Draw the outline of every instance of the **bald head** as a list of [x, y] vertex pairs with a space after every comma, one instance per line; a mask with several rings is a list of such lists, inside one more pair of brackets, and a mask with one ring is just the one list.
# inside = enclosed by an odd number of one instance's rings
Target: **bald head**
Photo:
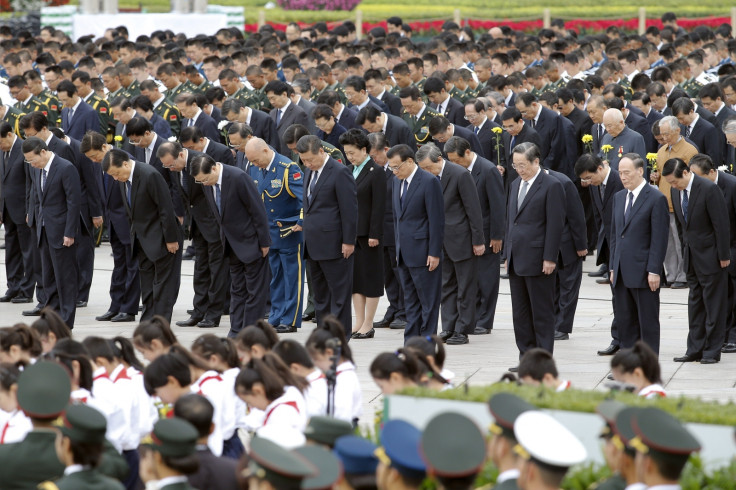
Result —
[[497, 38], [501, 38], [504, 36], [502, 31], [501, 28], [497, 27], [491, 27], [493, 28], [489, 29], [488, 34], [490, 34], [492, 38], [497, 39]]
[[245, 146], [245, 155], [248, 160], [260, 168], [267, 168], [274, 156], [274, 153], [262, 138], [252, 137]]
[[615, 138], [622, 132], [625, 127], [624, 119], [623, 115], [621, 111], [617, 109], [607, 109], [603, 115], [603, 123], [605, 126], [607, 132], [611, 134]]

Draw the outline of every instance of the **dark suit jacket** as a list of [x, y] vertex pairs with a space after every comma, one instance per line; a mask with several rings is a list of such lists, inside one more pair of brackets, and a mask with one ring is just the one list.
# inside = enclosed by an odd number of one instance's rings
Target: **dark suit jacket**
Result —
[[172, 136], [171, 127], [167, 121], [163, 119], [160, 115], [154, 113], [149, 121], [153, 127], [155, 132], [162, 137], [167, 139]]
[[[487, 118], [480, 129], [476, 134], [483, 152], [478, 155], [493, 162], [496, 164], [501, 165], [505, 162], [505, 152], [502, 147], [500, 152], [497, 152], [496, 145], [496, 136], [491, 129], [501, 126]], [[465, 128], [474, 133], [475, 133], [475, 126], [470, 124]], [[500, 162], [496, 162], [498, 161], [500, 155]]]
[[441, 185], [434, 175], [422, 169], [418, 166], [405, 195], [401, 198], [401, 187], [404, 181], [398, 179], [394, 180], [392, 192], [393, 196], [394, 223], [397, 260], [401, 261], [409, 267], [426, 267], [428, 256], [441, 258], [443, 248], [445, 223], [443, 197]]
[[[29, 210], [28, 215], [28, 225], [33, 226], [36, 218], [38, 205], [37, 194], [34, 190], [36, 185], [40, 182], [41, 176], [41, 170], [33, 168], [29, 166], [29, 171], [31, 180], [26, 187], [26, 208]], [[53, 134], [48, 144], [48, 149], [58, 156], [67, 161], [72, 162], [75, 158], [73, 151], [69, 145], [54, 135]]]
[[13, 223], [25, 225], [27, 212], [26, 207], [26, 184], [30, 182], [30, 165], [26, 163], [22, 151], [22, 140], [17, 136], [6, 159], [5, 152], [0, 152], [0, 217], [5, 216], [6, 210]]
[[97, 182], [97, 173], [100, 169], [99, 165], [93, 162], [82, 153], [80, 147], [80, 142], [70, 137], [69, 144], [74, 154], [75, 158], [72, 162], [75, 166], [79, 174], [81, 183], [80, 206], [80, 210], [84, 225], [88, 227], [88, 231], [92, 231], [92, 217], [103, 217], [103, 206]]
[[228, 147], [221, 143], [217, 142], [213, 140], [209, 140], [209, 142], [206, 147], [204, 153], [210, 156], [217, 162], [232, 166], [235, 162], [232, 152]]
[[275, 120], [270, 117], [262, 111], [252, 109], [248, 109], [251, 110], [250, 125], [253, 130], [253, 134], [267, 142], [272, 148], [276, 149], [280, 148], [280, 137], [276, 127]]
[[107, 127], [104, 132], [101, 131], [99, 118], [96, 111], [88, 104], [81, 99], [79, 105], [70, 122], [69, 115], [71, 109], [67, 108], [62, 109], [61, 118], [63, 132], [72, 139], [81, 140], [88, 131], [92, 131], [99, 132], [103, 134], [107, 134]]
[[504, 253], [509, 265], [517, 276], [541, 276], [544, 261], [557, 262], [559, 255], [565, 220], [565, 192], [560, 181], [541, 170], [529, 188], [521, 207], [517, 210], [518, 195], [522, 179], [518, 178], [509, 187], [506, 232], [506, 239], [504, 245]]
[[512, 151], [516, 145], [526, 142], [531, 142], [539, 146], [541, 145], [540, 138], [537, 132], [531, 128], [527, 121], [525, 122], [519, 134], [514, 138], [506, 131], [502, 134], [503, 144], [504, 146], [503, 151], [505, 155], [505, 160], [503, 164], [505, 168], [505, 182], [506, 188], [510, 187], [511, 183], [518, 177], [518, 173], [512, 167], [513, 162]]
[[384, 169], [380, 167], [371, 159], [365, 166], [355, 180], [357, 191], [358, 214], [357, 231], [357, 236], [378, 239], [383, 245], [383, 229], [386, 200], [386, 177]]
[[398, 144], [406, 144], [416, 152], [416, 141], [408, 125], [399, 117], [386, 113], [387, 120], [385, 133], [387, 146], [392, 147]]
[[699, 274], [716, 274], [722, 270], [718, 261], [730, 260], [730, 231], [729, 216], [723, 193], [716, 185], [709, 180], [695, 175], [688, 201], [687, 222], [683, 216], [681, 197], [682, 192], [671, 188], [671, 193], [673, 209], [677, 219], [676, 223], [681, 238], [685, 271], [688, 271], [690, 263]]
[[577, 157], [581, 156], [585, 149], [581, 138], [586, 134], [591, 134], [593, 122], [589, 115], [586, 112], [576, 107], [565, 117], [572, 122], [575, 129], [575, 141], [577, 149]]
[[[119, 143], [115, 142], [115, 146], [127, 152], [132, 155], [135, 151], [135, 146], [132, 144], [130, 142], [126, 132], [126, 125], [122, 123], [118, 122], [115, 128], [115, 137], [121, 136], [123, 141]], [[169, 134], [171, 134], [171, 130], [169, 126]], [[164, 135], [159, 134], [160, 137]], [[156, 128], [153, 129], [156, 131]]]
[[214, 195], [215, 187], [211, 186], [204, 190], [204, 195], [220, 225], [220, 237], [227, 250], [231, 250], [240, 261], [246, 264], [252, 263], [262, 257], [261, 247], [271, 247], [271, 240], [265, 208], [261, 197], [252, 179], [243, 171], [235, 167], [222, 165], [221, 212], [217, 208]]
[[[592, 154], [599, 154], [602, 144], [602, 140], [605, 135], [608, 134], [606, 130], [602, 128], [600, 124], [593, 124], [591, 128], [592, 135], [593, 139], [592, 146]], [[598, 134], [599, 130], [601, 130], [601, 135]]]
[[355, 128], [360, 128], [356, 125], [355, 120], [357, 117], [357, 111], [344, 105], [344, 108], [339, 118], [336, 118], [338, 124], [339, 124], [346, 128], [347, 130]]
[[231, 458], [215, 456], [206, 446], [204, 449], [198, 449], [196, 454], [199, 460], [199, 468], [196, 473], [188, 475], [189, 484], [193, 487], [199, 490], [238, 490], [240, 487], [237, 478], [237, 461]]
[[395, 95], [391, 94], [388, 90], [385, 90], [383, 95], [380, 100], [384, 102], [388, 107], [391, 114], [395, 116], [400, 117], [403, 110], [401, 103], [400, 98]]
[[317, 105], [305, 97], [301, 97], [297, 105], [304, 110], [308, 117], [308, 128], [311, 134], [316, 134], [318, 129], [315, 124], [314, 119], [312, 116], [312, 112]]
[[[194, 122], [194, 126], [200, 129], [204, 136], [215, 141], [220, 142], [221, 138], [220, 132], [217, 128], [217, 124], [211, 116], [202, 111]], [[184, 118], [181, 125], [181, 129], [188, 127], [190, 123], [190, 119]]]
[[[467, 140], [470, 144], [472, 152], [485, 157], [485, 152], [477, 136], [473, 130], [457, 125], [453, 125], [453, 136], [457, 136]], [[444, 150], [444, 144], [436, 140], [434, 142], [441, 151], [446, 158]]]
[[474, 256], [472, 246], [477, 245], [483, 245], [485, 241], [483, 230], [483, 217], [474, 179], [467, 169], [449, 161], [445, 161], [441, 176], [445, 219], [444, 250], [450, 260], [455, 261], [467, 260]]
[[370, 101], [370, 104], [374, 105], [376, 107], [383, 112], [390, 112], [390, 108], [381, 100], [369, 94], [368, 93], [368, 97]]
[[308, 190], [312, 183], [313, 171], [306, 169], [304, 183], [307, 188], [304, 192], [304, 238], [306, 254], [313, 260], [330, 260], [342, 257], [342, 244], [354, 245], [357, 235], [358, 208], [356, 184], [350, 169], [329, 157], [319, 172], [313, 195], [308, 198]]
[[553, 111], [542, 106], [535, 128], [534, 128], [539, 135], [541, 145], [540, 148], [542, 159], [540, 163], [543, 167], [561, 171], [566, 174], [567, 170], [560, 170], [568, 163], [565, 159], [566, 151], [562, 121], [563, 118]]
[[704, 119], [714, 125], [716, 126], [717, 122], [715, 115], [711, 112], [703, 107], [703, 106], [698, 104], [697, 106], [696, 104], [696, 112]]
[[576, 177], [574, 173], [574, 164], [578, 157], [578, 148], [576, 142], [576, 136], [574, 124], [567, 118], [560, 116], [559, 120], [562, 132], [562, 137], [563, 147], [565, 151], [565, 157], [562, 161], [558, 163], [557, 171], [563, 173], [571, 179], [575, 179]]
[[718, 167], [724, 163], [723, 154], [725, 147], [724, 141], [725, 137], [723, 133], [715, 128], [711, 123], [700, 117], [696, 123], [693, 129], [688, 137], [698, 149], [700, 153], [704, 153], [710, 156], [715, 166]]
[[[448, 119], [453, 125], [465, 127], [468, 123], [465, 119], [465, 108], [463, 103], [453, 97], [449, 97], [446, 109], [442, 115]], [[438, 106], [434, 105], [433, 109], [438, 110]]]
[[478, 156], [473, 166], [471, 174], [475, 182], [483, 219], [483, 231], [487, 254], [490, 250], [489, 246], [491, 240], [503, 240], [505, 230], [506, 206], [503, 179], [495, 164], [484, 158]]
[[723, 192], [729, 216], [730, 232], [731, 263], [728, 270], [733, 274], [736, 273], [736, 177], [718, 170], [718, 178], [717, 185]]
[[[47, 175], [45, 186], [41, 189], [41, 176], [34, 183], [34, 193], [36, 197], [36, 206], [38, 223], [37, 232], [37, 244], [41, 243], [42, 228], [45, 228], [49, 242], [53, 248], [58, 249], [63, 248], [63, 237], [76, 238], [80, 230], [80, 201], [81, 187], [79, 175], [73, 164], [55, 154]], [[43, 227], [39, 225], [43, 222]]]
[[611, 222], [611, 234], [609, 267], [614, 273], [613, 283], [615, 287], [621, 275], [625, 288], [648, 289], [648, 273], [662, 275], [664, 259], [667, 247], [667, 236], [669, 224], [669, 211], [666, 197], [654, 187], [646, 184], [636, 199], [627, 220], [624, 216], [628, 192], [625, 188], [615, 194]]
[[[306, 112], [300, 107], [292, 102], [290, 102], [284, 113], [283, 113], [277, 126], [277, 131], [279, 139], [279, 146], [276, 148], [279, 153], [284, 154], [289, 154], [289, 149], [283, 141], [283, 136], [287, 128], [294, 124], [300, 124], [309, 127], [309, 118]], [[270, 112], [271, 119], [276, 123], [278, 109], [273, 108]]]
[[594, 211], [597, 217], [597, 222], [601, 223], [599, 230], [597, 244], [598, 255], [596, 261], [596, 266], [604, 263], [610, 252], [610, 245], [614, 237], [611, 234], [611, 221], [613, 214], [614, 197], [616, 193], [624, 188], [617, 170], [611, 169], [606, 185], [605, 194], [601, 200], [600, 186], [590, 186], [589, 189], [594, 207]]
[[636, 114], [630, 111], [625, 121], [626, 126], [640, 134], [641, 134], [644, 139], [646, 150], [648, 152], [656, 152], [658, 148], [658, 144], [653, 135], [651, 129], [652, 124], [644, 117]]
[[203, 186], [196, 183], [190, 171], [192, 160], [202, 153], [191, 150], [185, 150], [187, 153], [187, 162], [183, 171], [170, 173], [180, 194], [186, 210], [191, 216], [193, 220], [192, 227], [196, 227], [200, 231], [207, 242], [217, 242], [220, 238], [220, 231], [217, 219], [207, 202], [204, 193], [206, 191]]
[[585, 212], [577, 188], [567, 175], [555, 171], [549, 170], [549, 174], [559, 180], [563, 187], [565, 195], [565, 221], [561, 243], [560, 254], [560, 266], [564, 267], [573, 265], [581, 259], [577, 254], [578, 250], [587, 250], [587, 232], [585, 216]]
[[[184, 216], [184, 208], [178, 190], [173, 181], [170, 170], [164, 167], [157, 155], [159, 147], [166, 141], [157, 134], [148, 164], [159, 172], [162, 176], [169, 189], [170, 194], [174, 207], [177, 216]], [[136, 162], [146, 163], [145, 154], [145, 148], [138, 147], [134, 147], [133, 156]]]
[[[173, 205], [169, 188], [160, 173], [152, 166], [139, 161], [135, 161], [131, 189], [131, 202], [128, 206], [125, 182], [117, 182], [127, 211], [130, 225], [131, 242], [134, 246], [134, 254], [140, 251], [144, 253], [148, 259], [154, 262], [169, 254], [165, 243], [182, 242], [182, 232]], [[136, 250], [136, 240], [142, 249]]]
[[215, 122], [219, 124], [224, 119], [219, 108], [213, 105], [211, 106], [213, 111], [209, 114], [215, 121]]
[[384, 211], [383, 238], [383, 246], [394, 247], [395, 245], [395, 232], [394, 223], [393, 200], [393, 183], [397, 180], [393, 173], [387, 166], [383, 167], [378, 166], [377, 170], [383, 171], [386, 177], [386, 195]]

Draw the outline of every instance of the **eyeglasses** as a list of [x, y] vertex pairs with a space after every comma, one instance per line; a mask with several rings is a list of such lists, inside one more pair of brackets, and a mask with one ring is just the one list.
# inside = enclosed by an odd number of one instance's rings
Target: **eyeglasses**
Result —
[[399, 165], [397, 166], [394, 166], [388, 165], [388, 168], [394, 173], [398, 172], [407, 162], [408, 164], [408, 160], [403, 162]]
[[530, 164], [526, 163], [522, 163], [524, 164], [512, 164], [512, 168], [515, 170], [521, 170], [526, 168], [530, 166]]

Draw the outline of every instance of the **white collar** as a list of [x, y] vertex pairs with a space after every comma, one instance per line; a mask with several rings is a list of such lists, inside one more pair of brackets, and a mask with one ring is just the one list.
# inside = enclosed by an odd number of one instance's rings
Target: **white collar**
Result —
[[470, 173], [473, 169], [478, 156], [477, 154], [473, 153], [473, 158], [470, 164], [467, 169]]
[[496, 484], [500, 484], [508, 480], [518, 479], [520, 475], [520, 470], [515, 468], [513, 469], [507, 470], [499, 474], [496, 481]]
[[188, 480], [187, 476], [173, 476], [171, 477], [167, 477], [160, 480], [156, 483], [156, 489], [161, 489], [169, 485], [173, 485], [179, 483], [186, 483]]
[[90, 469], [90, 466], [84, 466], [80, 464], [74, 464], [65, 468], [64, 473], [65, 476], [72, 475], [70, 474], [76, 473]]

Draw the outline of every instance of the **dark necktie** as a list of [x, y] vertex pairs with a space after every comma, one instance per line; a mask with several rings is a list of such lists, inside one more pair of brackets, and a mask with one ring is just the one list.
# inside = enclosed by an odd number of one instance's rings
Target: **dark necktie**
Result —
[[316, 184], [318, 177], [319, 171], [315, 171], [312, 177], [309, 188], [309, 202], [311, 205], [312, 199], [313, 201], [316, 185]]
[[519, 195], [518, 198], [517, 211], [520, 209], [524, 200], [528, 190], [529, 184], [527, 181], [524, 181]]
[[189, 195], [189, 176], [186, 167], [182, 169], [181, 174], [181, 184], [182, 190], [185, 195]]
[[220, 186], [219, 184], [215, 184], [215, 200], [218, 212], [219, 213], [221, 214], [221, 191]]
[[405, 195], [408, 189], [408, 181], [409, 180], [405, 179], [402, 184], [402, 189], [400, 197], [400, 203], [403, 209]]
[[510, 154], [515, 145], [515, 136], [512, 136], [510, 144], [509, 152]]
[[72, 107], [69, 111], [67, 120], [68, 119], [67, 123], [70, 125], [71, 122], [74, 114], [74, 110]]
[[281, 120], [282, 114], [282, 110], [280, 109], [277, 110], [276, 121], [276, 125], [278, 126]]
[[597, 130], [597, 131], [598, 140], [599, 144], [602, 138], [603, 132], [601, 125], [599, 123]]
[[683, 216], [686, 223], [687, 223], [688, 219], [688, 204], [689, 206], [688, 192], [686, 188], [685, 190], [683, 190], [682, 202], [682, 206]]
[[606, 184], [601, 184], [600, 187], [600, 196], [602, 201], [603, 201], [605, 196], [605, 192]]
[[131, 187], [131, 183], [129, 180], [125, 182], [126, 194], [128, 204], [132, 209], [131, 191], [132, 185]]
[[265, 169], [261, 169], [262, 179], [264, 179], [265, 180], [267, 176], [267, 169], [263, 168]]
[[691, 133], [691, 127], [688, 125], [685, 130], [684, 138], [689, 138], [689, 137]]
[[477, 135], [480, 129], [479, 127], [474, 127], [474, 133]]
[[47, 170], [43, 169], [42, 172], [41, 188], [42, 192], [45, 190], [47, 175]]
[[628, 204], [625, 211], [625, 222], [627, 222], [630, 215], [631, 210], [633, 206], [634, 194], [630, 190], [628, 197], [629, 197]]
[[535, 119], [531, 119], [533, 120], [530, 120], [530, 125], [532, 129], [535, 129], [536, 125], [536, 123]]

